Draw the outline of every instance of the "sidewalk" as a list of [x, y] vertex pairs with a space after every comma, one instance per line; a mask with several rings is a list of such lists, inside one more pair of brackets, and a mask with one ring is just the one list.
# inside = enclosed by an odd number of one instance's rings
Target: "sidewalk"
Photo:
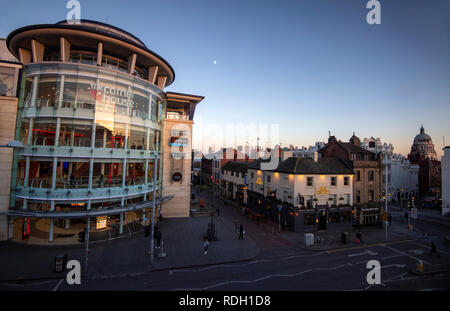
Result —
[[[278, 232], [278, 224], [273, 224], [271, 220], [266, 222], [253, 220], [247, 215], [242, 215], [241, 208], [234, 207], [231, 203], [225, 205], [222, 199], [214, 198], [212, 194], [204, 191], [202, 194], [205, 201], [205, 205], [211, 206], [215, 209], [219, 208], [221, 216], [229, 223], [235, 223], [238, 228], [240, 224], [243, 224], [247, 236], [253, 240], [259, 249], [259, 257], [271, 257], [286, 256], [309, 253], [312, 251], [325, 251], [337, 249], [342, 249], [365, 246], [375, 244], [410, 240], [423, 236], [419, 233], [413, 232], [409, 233], [406, 226], [393, 222], [388, 229], [388, 238], [386, 241], [386, 234], [384, 226], [368, 227], [362, 227], [360, 231], [362, 235], [362, 239], [363, 243], [356, 244], [356, 233], [359, 229], [353, 228], [349, 225], [345, 231], [349, 233], [350, 240], [345, 244], [341, 242], [341, 235], [342, 231], [320, 231], [316, 233], [314, 229], [311, 231], [297, 232], [284, 231]], [[304, 244], [304, 233], [312, 233], [316, 236], [320, 236], [321, 242], [310, 246]]]
[[[171, 219], [164, 219], [160, 225], [166, 258], [160, 258], [154, 257], [154, 265], [150, 266], [150, 254], [149, 254], [151, 238], [141, 234], [134, 238], [113, 241], [90, 246], [88, 262], [88, 277], [92, 279], [99, 278], [106, 278], [130, 275], [137, 275], [156, 270], [218, 264], [248, 260], [254, 258], [258, 255], [258, 249], [252, 239], [239, 240], [234, 231], [234, 225], [226, 222], [220, 217], [215, 217], [214, 222], [216, 226], [218, 241], [210, 242], [207, 255], [203, 255], [203, 236], [211, 217], [197, 217], [195, 218]], [[59, 254], [68, 254], [68, 260], [75, 259], [81, 263], [82, 276], [85, 276], [85, 252], [84, 245], [66, 246], [53, 246], [25, 245], [12, 242], [1, 242], [0, 247], [0, 281], [9, 281], [43, 279], [60, 279], [65, 277], [66, 273], [54, 273], [54, 257]]]

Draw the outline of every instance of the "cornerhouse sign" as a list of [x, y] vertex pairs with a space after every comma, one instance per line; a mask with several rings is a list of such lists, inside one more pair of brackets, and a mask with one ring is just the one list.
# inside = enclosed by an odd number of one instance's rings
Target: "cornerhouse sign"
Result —
[[123, 106], [129, 108], [134, 108], [135, 104], [136, 103], [132, 100], [134, 93], [130, 91], [126, 90], [121, 90], [117, 88], [114, 88], [102, 85], [91, 84], [91, 95], [98, 101], [102, 101], [106, 104]]

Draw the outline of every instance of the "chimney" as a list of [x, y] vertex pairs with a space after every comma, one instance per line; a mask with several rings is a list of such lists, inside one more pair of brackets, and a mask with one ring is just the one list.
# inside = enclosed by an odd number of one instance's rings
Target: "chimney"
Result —
[[316, 150], [314, 153], [314, 162], [318, 162], [318, 153]]

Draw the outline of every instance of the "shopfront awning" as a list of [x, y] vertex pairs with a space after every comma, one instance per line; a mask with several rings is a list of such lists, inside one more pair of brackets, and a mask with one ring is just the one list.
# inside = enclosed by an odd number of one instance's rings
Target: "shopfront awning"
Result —
[[[124, 206], [117, 205], [106, 208], [101, 208], [93, 209], [82, 211], [35, 211], [16, 209], [18, 210], [9, 210], [6, 212], [7, 216], [25, 217], [32, 218], [64, 219], [71, 219], [91, 217], [95, 217], [119, 214], [129, 212], [150, 208], [153, 206], [153, 201], [147, 201], [141, 203], [131, 204]], [[175, 196], [171, 195], [155, 200], [155, 205], [161, 204], [173, 198]]]

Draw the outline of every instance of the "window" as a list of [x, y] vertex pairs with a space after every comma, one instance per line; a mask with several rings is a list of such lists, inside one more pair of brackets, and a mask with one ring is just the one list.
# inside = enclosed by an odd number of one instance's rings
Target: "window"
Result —
[[9, 68], [1, 67], [0, 70], [0, 96], [15, 96], [16, 89], [14, 81], [15, 79], [15, 68]]
[[369, 148], [375, 148], [375, 142], [369, 142]]
[[232, 170], [231, 172], [231, 176], [234, 176], [234, 172]]
[[307, 187], [312, 187], [313, 185], [313, 177], [307, 177]]
[[361, 190], [357, 190], [356, 193], [356, 202], [359, 203], [361, 202], [360, 191]]
[[368, 200], [372, 202], [374, 201], [374, 190], [369, 190], [368, 194], [369, 196]]
[[344, 186], [348, 186], [349, 184], [349, 177], [347, 176], [345, 177], [344, 178]]
[[254, 176], [254, 172], [251, 173], [251, 177], [253, 180]]
[[331, 179], [331, 186], [336, 186], [337, 180], [338, 179], [334, 176], [332, 176]]
[[358, 169], [356, 172], [357, 177], [356, 175], [356, 180], [359, 181], [361, 181], [361, 173]]
[[267, 182], [270, 183], [271, 181], [271, 177], [269, 174], [267, 177]]
[[368, 179], [369, 181], [373, 181], [374, 179], [374, 172], [375, 171], [371, 170], [367, 173], [370, 173], [368, 175]]

